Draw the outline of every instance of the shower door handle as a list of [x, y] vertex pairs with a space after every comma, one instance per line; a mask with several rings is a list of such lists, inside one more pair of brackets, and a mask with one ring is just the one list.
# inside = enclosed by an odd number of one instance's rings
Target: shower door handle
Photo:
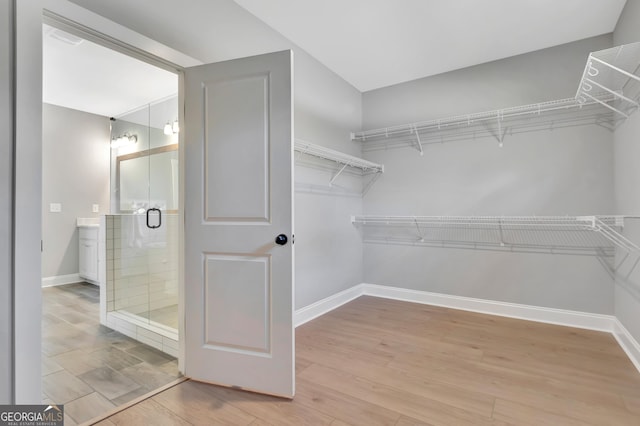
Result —
[[[156, 229], [161, 227], [162, 221], [162, 214], [160, 209], [156, 208], [151, 208], [146, 211], [146, 224], [148, 228], [152, 229]], [[151, 225], [150, 222], [150, 215], [148, 214], [152, 211], [157, 211], [158, 213], [158, 224], [156, 225]]]

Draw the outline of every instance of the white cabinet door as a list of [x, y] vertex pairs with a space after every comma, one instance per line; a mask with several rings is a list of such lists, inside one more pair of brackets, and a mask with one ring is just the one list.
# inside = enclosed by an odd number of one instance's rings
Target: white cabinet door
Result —
[[79, 276], [93, 283], [97, 283], [99, 281], [98, 268], [98, 228], [80, 228], [79, 233]]
[[185, 119], [185, 286], [185, 375], [192, 379], [286, 397], [294, 396], [293, 264], [293, 160], [292, 52], [285, 51], [276, 53], [189, 68], [184, 73]]

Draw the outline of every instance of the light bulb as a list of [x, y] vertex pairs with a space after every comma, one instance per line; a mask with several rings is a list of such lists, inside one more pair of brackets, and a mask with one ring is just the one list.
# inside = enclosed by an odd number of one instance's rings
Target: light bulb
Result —
[[172, 132], [175, 134], [179, 133], [180, 128], [179, 127], [179, 123], [177, 119], [173, 122], [172, 128]]
[[164, 127], [164, 134], [167, 135], [172, 135], [173, 133], [172, 124], [171, 126], [170, 122], [167, 122]]

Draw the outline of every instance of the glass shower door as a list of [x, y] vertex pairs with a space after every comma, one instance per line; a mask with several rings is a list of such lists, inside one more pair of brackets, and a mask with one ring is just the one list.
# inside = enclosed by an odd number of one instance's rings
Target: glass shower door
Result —
[[114, 239], [114, 245], [120, 245], [114, 252], [114, 310], [130, 315], [149, 324], [173, 330], [177, 329], [178, 275], [178, 168], [177, 134], [172, 131], [178, 127], [171, 122], [168, 133], [165, 125], [177, 112], [177, 99], [168, 99], [117, 119], [112, 127], [136, 137], [135, 143], [119, 148], [113, 160], [115, 180], [112, 197], [117, 203], [111, 210], [119, 213], [114, 219], [120, 229], [114, 228], [114, 233], [119, 234], [119, 242]]
[[151, 143], [149, 159], [149, 221], [152, 227], [149, 231], [151, 238], [148, 249], [149, 283], [149, 320], [154, 324], [177, 330], [178, 326], [178, 264], [179, 232], [178, 212], [179, 208], [178, 159], [178, 139], [179, 125], [177, 121], [177, 97], [174, 102], [166, 102], [150, 109], [151, 134], [150, 139]]
[[150, 148], [149, 113], [148, 106], [137, 111], [127, 114], [112, 121], [112, 140], [111, 209], [113, 226], [112, 230], [107, 229], [108, 239], [109, 232], [113, 232], [113, 283], [112, 294], [114, 311], [133, 316], [139, 320], [148, 321], [149, 305], [148, 278], [149, 272], [147, 250], [147, 240], [146, 213], [149, 197], [149, 160], [148, 155]]

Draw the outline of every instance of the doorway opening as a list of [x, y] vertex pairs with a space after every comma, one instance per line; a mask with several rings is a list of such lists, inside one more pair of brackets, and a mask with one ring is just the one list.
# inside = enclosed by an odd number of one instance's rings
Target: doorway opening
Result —
[[42, 344], [43, 402], [63, 405], [70, 421], [81, 423], [175, 380], [180, 376], [177, 359], [179, 350], [178, 315], [180, 228], [178, 219], [180, 202], [178, 142], [178, 75], [77, 36], [48, 23], [43, 25], [43, 231], [42, 258], [43, 280]]

